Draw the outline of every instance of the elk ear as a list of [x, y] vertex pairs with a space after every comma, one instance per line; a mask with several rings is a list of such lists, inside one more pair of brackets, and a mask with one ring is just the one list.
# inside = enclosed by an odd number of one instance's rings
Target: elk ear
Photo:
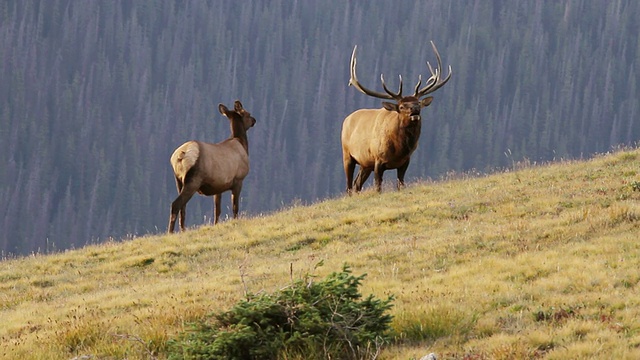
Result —
[[225, 116], [228, 117], [228, 115], [229, 109], [223, 104], [219, 104], [218, 108], [220, 113]]
[[238, 100], [236, 100], [234, 104], [234, 110], [237, 112], [241, 112], [243, 110], [243, 106], [241, 102]]
[[398, 105], [394, 103], [386, 102], [382, 102], [383, 107], [387, 110], [389, 111], [393, 111], [398, 112]]
[[420, 102], [421, 108], [429, 106], [433, 99], [433, 97], [429, 97], [422, 99]]

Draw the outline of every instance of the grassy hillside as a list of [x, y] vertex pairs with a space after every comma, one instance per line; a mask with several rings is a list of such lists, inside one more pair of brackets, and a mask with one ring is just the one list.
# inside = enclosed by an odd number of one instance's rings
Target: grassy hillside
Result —
[[[412, 359], [433, 351], [442, 359], [635, 359], [640, 358], [640, 150], [608, 154], [586, 162], [565, 162], [544, 166], [529, 166], [481, 178], [461, 177], [447, 181], [412, 185], [400, 193], [388, 189], [381, 195], [371, 192], [328, 200], [309, 206], [298, 206], [272, 215], [226, 222], [216, 227], [204, 226], [181, 234], [152, 236], [94, 246], [58, 254], [3, 260], [0, 265], [0, 359], [69, 359], [81, 355], [93, 355], [95, 359], [161, 359], [166, 340], [185, 328], [186, 323], [211, 312], [227, 309], [247, 292], [274, 291], [310, 271], [322, 277], [349, 264], [355, 275], [368, 273], [361, 292], [382, 297], [394, 293], [393, 326], [399, 341], [382, 352], [382, 359]], [[388, 184], [395, 174], [387, 173]], [[313, 270], [321, 260], [325, 265]]]

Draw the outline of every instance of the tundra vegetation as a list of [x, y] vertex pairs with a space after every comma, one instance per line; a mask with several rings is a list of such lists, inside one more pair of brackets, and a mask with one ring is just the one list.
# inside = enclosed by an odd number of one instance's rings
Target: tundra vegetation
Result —
[[95, 359], [166, 359], [170, 341], [210, 314], [230, 309], [248, 294], [274, 293], [311, 273], [323, 278], [348, 264], [354, 274], [367, 274], [361, 285], [361, 293], [383, 299], [393, 295], [391, 342], [379, 355], [379, 359], [417, 359], [432, 351], [444, 359], [640, 359], [640, 243], [637, 238], [640, 228], [640, 149], [619, 150], [587, 161], [561, 161], [551, 164], [515, 163], [508, 170], [481, 176], [472, 173], [452, 174], [440, 180], [410, 184], [401, 192], [364, 191], [356, 196], [343, 196], [308, 205], [297, 205], [277, 213], [225, 222], [216, 226], [204, 226], [174, 235], [145, 236], [122, 242], [110, 242], [55, 254], [3, 259], [0, 268], [0, 359], [67, 359], [89, 354]]

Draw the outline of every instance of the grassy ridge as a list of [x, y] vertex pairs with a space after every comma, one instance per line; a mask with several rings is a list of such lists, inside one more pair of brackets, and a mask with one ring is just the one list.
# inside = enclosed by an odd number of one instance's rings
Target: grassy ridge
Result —
[[[206, 226], [181, 234], [143, 237], [120, 243], [112, 242], [63, 253], [6, 260], [0, 263], [0, 359], [69, 359], [82, 354], [104, 359], [135, 359], [162, 358], [165, 342], [190, 321], [211, 312], [227, 309], [247, 292], [272, 291], [311, 271], [321, 277], [349, 263], [355, 274], [368, 273], [363, 285], [363, 294], [396, 295], [393, 326], [399, 342], [382, 352], [383, 359], [412, 359], [433, 351], [445, 359], [569, 359], [596, 358], [640, 359], [640, 241], [640, 150], [608, 154], [586, 162], [564, 162], [541, 167], [530, 167], [480, 178], [467, 178], [413, 185], [400, 192], [390, 191], [331, 199], [309, 206], [298, 206], [272, 215], [227, 222], [215, 227]], [[325, 265], [313, 270], [321, 260]]]

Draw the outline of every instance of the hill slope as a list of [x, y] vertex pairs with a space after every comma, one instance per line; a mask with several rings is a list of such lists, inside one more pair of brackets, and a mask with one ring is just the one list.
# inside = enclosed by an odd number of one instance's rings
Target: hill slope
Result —
[[[574, 359], [590, 357], [625, 359], [640, 358], [639, 234], [640, 224], [640, 150], [608, 154], [585, 162], [565, 162], [539, 167], [533, 166], [480, 178], [464, 178], [413, 185], [401, 192], [386, 190], [381, 196], [372, 192], [332, 199], [309, 206], [299, 206], [272, 215], [227, 222], [215, 227], [206, 226], [181, 234], [151, 236], [87, 247], [59, 254], [4, 260], [0, 265], [0, 358], [5, 359], [68, 359], [83, 354], [102, 359], [123, 358], [134, 359], [161, 358], [166, 339], [185, 328], [185, 323], [210, 312], [227, 309], [247, 292], [274, 291], [307, 272], [323, 276], [349, 263], [356, 275], [367, 272], [362, 291], [380, 296], [395, 294], [393, 326], [400, 340], [381, 354], [384, 359], [407, 359], [435, 351], [443, 359], [496, 359], [519, 358]], [[321, 260], [325, 265], [313, 270]]]
[[[339, 195], [343, 187], [340, 136], [343, 119], [358, 108], [381, 108], [381, 102], [348, 86], [352, 49], [359, 44], [358, 73], [363, 84], [382, 92], [379, 75], [384, 73], [394, 90], [402, 74], [408, 94], [419, 75], [430, 76], [426, 62], [437, 63], [429, 41], [436, 43], [444, 66], [452, 65], [452, 79], [434, 94], [433, 104], [424, 109], [419, 148], [414, 152], [406, 179], [438, 177], [452, 169], [459, 172], [509, 166], [504, 150], [509, 149], [518, 161], [526, 157], [538, 161], [586, 156], [640, 140], [640, 21], [640, 1], [621, 0], [521, 1], [486, 1], [397, 0], [392, 7], [386, 0], [348, 1], [254, 0], [178, 1], [155, 0], [126, 1], [21, 0], [0, 2], [0, 174], [0, 252], [25, 255], [40, 249], [70, 249], [98, 239], [153, 233], [165, 227], [167, 200], [177, 195], [168, 157], [187, 140], [222, 141], [229, 136], [228, 124], [216, 109], [239, 98], [258, 121], [250, 133], [251, 174], [244, 180], [242, 210], [254, 215], [275, 210], [298, 199], [308, 202]], [[192, 200], [190, 213], [199, 218], [209, 214], [210, 200]]]

